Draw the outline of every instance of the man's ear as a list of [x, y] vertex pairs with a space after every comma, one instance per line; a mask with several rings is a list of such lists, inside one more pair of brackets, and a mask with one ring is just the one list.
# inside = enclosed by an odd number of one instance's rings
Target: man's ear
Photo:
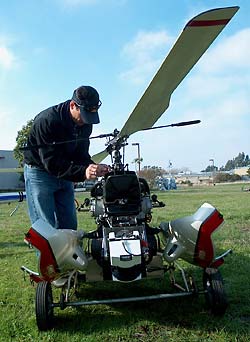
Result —
[[74, 101], [71, 100], [70, 103], [70, 109], [73, 109], [75, 105]]

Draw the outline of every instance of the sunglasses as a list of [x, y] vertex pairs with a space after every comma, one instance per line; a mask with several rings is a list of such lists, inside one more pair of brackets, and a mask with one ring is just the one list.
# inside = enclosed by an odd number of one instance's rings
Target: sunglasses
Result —
[[101, 100], [99, 100], [98, 104], [93, 106], [81, 105], [77, 104], [74, 100], [76, 107], [80, 108], [81, 107], [85, 109], [85, 110], [89, 112], [96, 111], [100, 108], [102, 104]]

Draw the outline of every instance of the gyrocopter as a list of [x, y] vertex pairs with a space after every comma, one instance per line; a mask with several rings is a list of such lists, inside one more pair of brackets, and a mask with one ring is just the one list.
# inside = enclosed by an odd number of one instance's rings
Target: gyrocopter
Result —
[[[211, 234], [223, 224], [223, 216], [210, 203], [205, 203], [192, 215], [170, 221], [164, 221], [157, 227], [150, 226], [152, 215], [152, 199], [149, 187], [145, 179], [139, 177], [134, 171], [130, 171], [124, 160], [124, 152], [129, 136], [138, 131], [157, 128], [153, 126], [168, 107], [171, 95], [176, 88], [238, 10], [238, 6], [208, 10], [198, 15], [188, 22], [178, 39], [121, 130], [99, 136], [108, 138], [106, 149], [92, 157], [97, 164], [110, 154], [112, 161], [111, 171], [97, 182], [91, 190], [91, 211], [95, 227], [91, 232], [77, 231], [55, 229], [42, 220], [36, 221], [25, 236], [25, 241], [39, 252], [38, 272], [34, 272], [22, 265], [22, 270], [28, 273], [32, 281], [37, 283], [36, 290], [35, 308], [38, 330], [47, 330], [53, 327], [54, 309], [87, 305], [159, 299], [174, 297], [183, 297], [204, 294], [212, 313], [220, 315], [224, 314], [227, 306], [227, 300], [219, 267], [223, 264], [224, 258], [231, 250], [226, 251], [216, 258]], [[128, 297], [93, 300], [71, 301], [72, 295], [80, 282], [104, 281], [125, 282], [136, 282], [151, 277], [163, 277], [165, 273], [169, 274], [171, 283], [175, 289], [174, 293], [162, 293], [157, 295]], [[185, 272], [178, 262], [179, 258], [203, 269], [203, 287], [200, 291], [192, 278], [186, 276]], [[62, 288], [58, 301], [53, 300], [53, 287]], [[177, 284], [174, 275], [175, 270], [180, 271], [183, 285]], [[196, 123], [200, 120], [196, 120], [167, 126], [183, 126]]]

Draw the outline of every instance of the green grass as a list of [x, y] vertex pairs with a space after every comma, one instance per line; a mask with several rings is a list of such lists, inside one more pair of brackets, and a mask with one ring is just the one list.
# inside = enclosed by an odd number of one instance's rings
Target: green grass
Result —
[[[103, 341], [136, 341], [141, 342], [192, 341], [227, 342], [250, 341], [250, 193], [241, 191], [241, 185], [237, 184], [205, 187], [194, 187], [158, 193], [159, 200], [166, 203], [166, 207], [153, 210], [152, 226], [157, 226], [161, 221], [165, 221], [191, 214], [204, 202], [208, 202], [217, 207], [224, 216], [225, 222], [223, 226], [214, 236], [219, 253], [229, 248], [233, 248], [233, 254], [227, 257], [225, 263], [221, 268], [230, 305], [223, 317], [214, 317], [206, 310], [204, 297], [166, 300], [134, 303], [90, 306], [86, 307], [59, 309], [55, 310], [56, 319], [54, 329], [44, 333], [39, 333], [36, 326], [34, 306], [35, 287], [30, 284], [28, 276], [25, 281], [19, 266], [25, 265], [36, 269], [36, 258], [33, 250], [29, 249], [23, 242], [23, 238], [30, 225], [26, 210], [26, 204], [22, 203], [18, 211], [10, 218], [9, 213], [16, 207], [14, 203], [0, 205], [0, 319], [0, 341], [6, 342], [13, 341], [68, 341], [72, 342], [83, 341], [90, 342]], [[169, 289], [169, 283], [163, 280], [150, 280], [129, 284], [92, 283], [80, 289], [81, 299], [100, 298], [106, 298], [113, 296], [151, 294]], [[79, 228], [87, 230], [95, 229], [94, 221], [88, 213], [78, 212]], [[201, 284], [202, 272], [199, 268], [183, 263], [186, 270], [192, 271], [198, 284]], [[85, 194], [77, 194], [78, 200], [83, 201]], [[54, 296], [58, 292], [53, 290]]]

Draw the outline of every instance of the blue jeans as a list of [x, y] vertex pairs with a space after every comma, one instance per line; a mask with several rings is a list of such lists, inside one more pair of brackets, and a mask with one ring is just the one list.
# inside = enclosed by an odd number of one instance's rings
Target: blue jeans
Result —
[[70, 229], [77, 230], [77, 218], [74, 200], [74, 189], [73, 182], [61, 179], [54, 176], [39, 168], [28, 165], [24, 165], [24, 173], [26, 193], [26, 199], [28, 206], [28, 210], [31, 223], [33, 223], [40, 218], [49, 223], [53, 228]]

